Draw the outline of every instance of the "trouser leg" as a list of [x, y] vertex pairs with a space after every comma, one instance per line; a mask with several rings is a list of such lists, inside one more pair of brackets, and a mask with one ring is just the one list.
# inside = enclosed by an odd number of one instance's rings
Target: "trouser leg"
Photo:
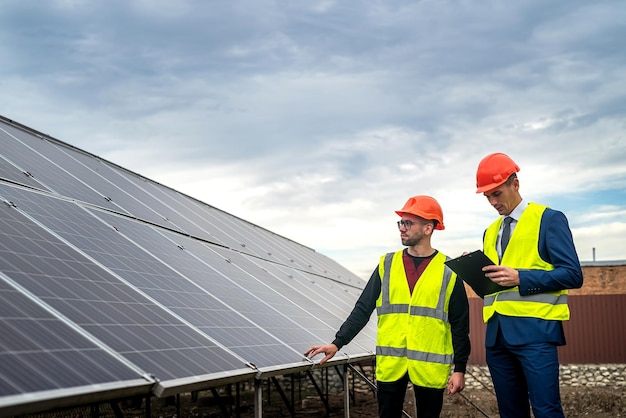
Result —
[[547, 343], [534, 343], [522, 346], [516, 349], [517, 356], [520, 360], [528, 385], [530, 401], [535, 418], [558, 418], [564, 416], [560, 399], [559, 376], [559, 367], [557, 347], [553, 344]]
[[377, 382], [377, 396], [379, 411], [379, 416], [382, 418], [401, 418], [408, 381], [408, 374], [399, 380], [394, 382]]
[[514, 353], [510, 351], [507, 345], [499, 338], [497, 343], [492, 347], [487, 347], [486, 354], [486, 358], [489, 369], [496, 394], [499, 412], [501, 418], [530, 418], [530, 409], [528, 397], [528, 389], [525, 375], [520, 362]]
[[415, 401], [417, 414], [417, 418], [439, 418], [443, 407], [443, 401], [444, 389], [437, 389], [421, 387], [413, 385], [413, 389], [415, 396]]

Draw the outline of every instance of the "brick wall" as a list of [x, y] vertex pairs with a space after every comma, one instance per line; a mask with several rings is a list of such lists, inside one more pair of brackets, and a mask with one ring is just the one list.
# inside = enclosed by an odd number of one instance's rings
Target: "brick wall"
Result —
[[626, 265], [608, 265], [604, 266], [582, 266], [583, 271], [584, 283], [581, 289], [575, 289], [568, 292], [572, 295], [626, 294]]

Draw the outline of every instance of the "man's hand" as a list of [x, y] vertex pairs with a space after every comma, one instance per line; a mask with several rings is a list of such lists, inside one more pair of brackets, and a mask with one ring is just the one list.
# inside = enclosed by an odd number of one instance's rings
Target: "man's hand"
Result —
[[464, 373], [460, 372], [453, 372], [449, 379], [447, 388], [448, 390], [448, 394], [453, 394], [459, 392], [463, 390], [465, 386]]
[[485, 272], [485, 276], [493, 281], [493, 282], [502, 286], [519, 286], [520, 282], [519, 278], [519, 274], [517, 270], [510, 267], [505, 266], [493, 265], [489, 265], [482, 268], [483, 272]]
[[320, 365], [331, 359], [338, 351], [338, 347], [334, 344], [329, 344], [325, 345], [320, 345], [312, 346], [305, 351], [304, 355], [307, 357], [312, 358], [321, 353], [325, 353], [325, 357], [320, 361]]

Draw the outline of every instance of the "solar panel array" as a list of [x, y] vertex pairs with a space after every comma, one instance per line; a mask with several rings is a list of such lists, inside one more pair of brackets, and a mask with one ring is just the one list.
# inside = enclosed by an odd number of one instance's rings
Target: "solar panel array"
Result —
[[[313, 364], [301, 355], [312, 344], [331, 341], [360, 293], [365, 282], [332, 260], [307, 247], [6, 118], [0, 116], [0, 413], [32, 412], [89, 400], [93, 402], [150, 393], [163, 396], [308, 368]], [[371, 356], [376, 342], [373, 318], [360, 335], [336, 356], [337, 361], [355, 361]]]

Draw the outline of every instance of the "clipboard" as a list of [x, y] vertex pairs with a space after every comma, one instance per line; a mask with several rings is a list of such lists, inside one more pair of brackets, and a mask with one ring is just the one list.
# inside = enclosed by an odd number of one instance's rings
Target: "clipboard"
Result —
[[475, 291], [478, 296], [482, 298], [486, 295], [510, 288], [512, 286], [502, 286], [487, 278], [482, 270], [483, 266], [494, 265], [493, 261], [486, 256], [480, 249], [475, 251], [444, 262], [449, 267], [465, 282]]

